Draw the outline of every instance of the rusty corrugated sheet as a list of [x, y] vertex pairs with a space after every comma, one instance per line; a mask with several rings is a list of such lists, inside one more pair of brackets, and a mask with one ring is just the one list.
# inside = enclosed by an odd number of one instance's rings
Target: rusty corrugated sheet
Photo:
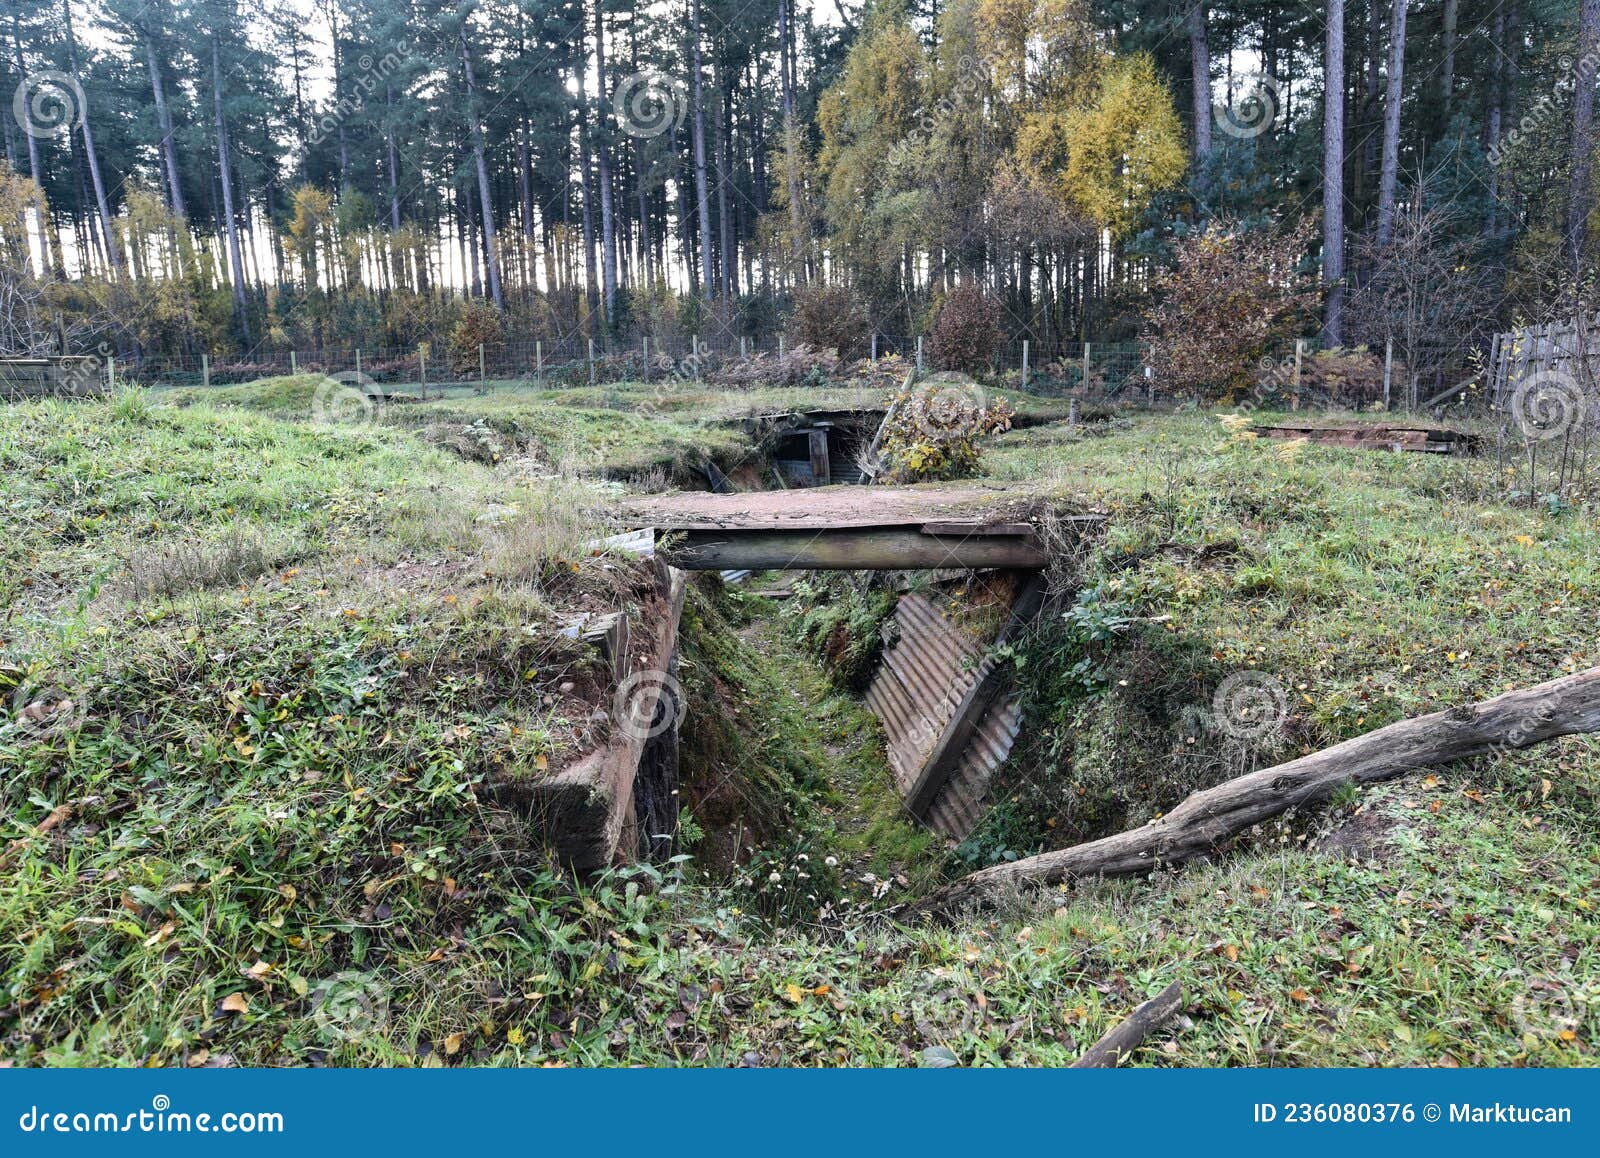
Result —
[[[902, 795], [911, 792], [937, 741], [967, 694], [991, 666], [979, 641], [943, 615], [932, 601], [917, 593], [901, 597], [895, 613], [900, 637], [885, 652], [879, 671], [865, 698], [884, 726], [890, 765]], [[985, 809], [989, 780], [1009, 754], [1020, 728], [1020, 713], [1013, 696], [1001, 696], [988, 707], [952, 775], [930, 805], [925, 819], [934, 830], [957, 840], [965, 837]]]

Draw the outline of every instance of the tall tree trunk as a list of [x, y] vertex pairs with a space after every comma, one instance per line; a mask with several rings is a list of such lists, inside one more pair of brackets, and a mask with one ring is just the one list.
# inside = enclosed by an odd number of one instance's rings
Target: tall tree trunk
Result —
[[[34, 206], [45, 268], [52, 270], [59, 276], [65, 276], [64, 260], [60, 251], [60, 241], [50, 219], [50, 213], [44, 197], [42, 172], [37, 139], [25, 124], [23, 133], [28, 151], [29, 174], [35, 186]], [[19, 86], [25, 83], [28, 75], [20, 38], [19, 3], [15, 0], [10, 11], [14, 54]]]
[[597, 156], [601, 219], [603, 299], [605, 328], [609, 331], [615, 318], [618, 271], [617, 237], [612, 182], [611, 157], [609, 145], [610, 123], [608, 112], [603, 15], [604, 0], [595, 0], [595, 12], [597, 103]]
[[1395, 214], [1398, 177], [1398, 159], [1402, 104], [1407, 13], [1408, 0], [1393, 0], [1387, 68], [1376, 240], [1379, 249], [1385, 248], [1392, 238]]
[[153, 36], [146, 30], [144, 36], [148, 69], [161, 137], [159, 151], [168, 189], [168, 203], [172, 213], [181, 218], [187, 217], [175, 144], [173, 122], [166, 98], [162, 74]]
[[720, 292], [725, 298], [731, 296], [735, 287], [736, 271], [736, 246], [729, 195], [731, 180], [728, 145], [731, 132], [731, 102], [726, 72], [719, 52], [713, 62], [713, 82], [718, 98], [717, 132], [715, 137], [714, 160], [717, 177], [716, 191], [718, 216], [718, 265]]
[[[120, 276], [123, 268], [122, 257], [114, 228], [108, 199], [100, 168], [92, 131], [91, 120], [86, 107], [79, 110], [81, 130], [87, 163], [100, 217], [106, 253], [111, 272], [115, 276]], [[62, 1], [70, 71], [74, 82], [81, 91], [82, 86], [69, 0]]]
[[482, 127], [479, 117], [474, 70], [468, 41], [466, 20], [463, 18], [459, 31], [473, 147], [482, 218], [484, 256], [490, 295], [496, 308], [503, 311], [506, 306], [500, 275], [496, 233]]
[[[1494, 54], [1492, 77], [1488, 92], [1488, 107], [1485, 114], [1484, 144], [1489, 161], [1488, 206], [1485, 223], [1485, 236], [1492, 239], [1498, 231], [1499, 203], [1499, 167], [1502, 159], [1499, 155], [1507, 71], [1503, 52], [1497, 50]], [[1504, 6], [1499, 6], [1495, 9], [1492, 42], [1497, 47], [1504, 44], [1506, 21]]]
[[1323, 278], [1327, 288], [1323, 338], [1330, 346], [1342, 343], [1342, 328], [1344, 261], [1344, 189], [1343, 184], [1345, 75], [1344, 64], [1345, 0], [1328, 0], [1326, 42], [1323, 184]]
[[[1458, 11], [1459, 0], [1445, 0], [1443, 11], [1443, 34], [1442, 61], [1440, 73], [1441, 127], [1448, 128], [1452, 115], [1455, 60], [1457, 43]], [[1497, 39], [1492, 46], [1497, 65], [1501, 49]], [[1501, 15], [1502, 7], [1498, 4], [1495, 9], [1497, 18]]]
[[1591, 66], [1600, 45], [1600, 0], [1580, 0], [1579, 17], [1577, 80], [1572, 109], [1572, 158], [1566, 233], [1566, 243], [1574, 280], [1583, 274], [1583, 259], [1587, 244], [1587, 221], [1594, 200], [1590, 186], [1596, 144], [1594, 132], [1595, 79]]
[[1206, 5], [1197, 2], [1190, 11], [1188, 21], [1192, 74], [1192, 82], [1195, 154], [1201, 163], [1210, 157], [1212, 151], [1210, 58], [1207, 40]]
[[581, 220], [586, 302], [588, 306], [590, 333], [601, 308], [595, 250], [596, 246], [594, 211], [594, 182], [589, 152], [590, 140], [588, 129], [588, 104], [585, 86], [586, 63], [580, 58], [574, 65], [577, 94], [579, 172], [582, 197]]
[[691, 37], [691, 64], [692, 78], [691, 101], [692, 129], [700, 257], [701, 290], [705, 296], [712, 297], [715, 293], [712, 265], [712, 236], [705, 136], [701, 41], [701, 0], [692, 0]]
[[241, 331], [247, 344], [251, 341], [247, 299], [245, 289], [245, 273], [234, 203], [233, 178], [224, 105], [219, 41], [214, 32], [211, 38], [211, 57], [216, 138], [223, 210], [232, 276], [232, 293]]
[[793, 48], [793, 28], [789, 7], [790, 0], [778, 0], [780, 43], [781, 102], [784, 139], [786, 191], [790, 226], [793, 265], [792, 276], [798, 279], [806, 279], [806, 241], [800, 197], [799, 164], [800, 130], [795, 118], [794, 87], [790, 64]]

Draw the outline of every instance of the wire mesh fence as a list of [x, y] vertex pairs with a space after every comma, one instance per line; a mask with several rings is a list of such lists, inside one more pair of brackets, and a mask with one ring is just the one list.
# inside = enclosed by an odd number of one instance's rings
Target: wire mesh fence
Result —
[[[783, 333], [754, 336], [720, 333], [652, 336], [606, 341], [579, 336], [509, 339], [466, 348], [446, 342], [424, 342], [404, 347], [339, 347], [311, 350], [255, 351], [244, 357], [195, 355], [106, 358], [106, 380], [175, 387], [219, 387], [289, 374], [314, 374], [375, 383], [389, 390], [422, 394], [437, 388], [466, 387], [489, 390], [509, 385], [538, 385], [555, 388], [637, 381], [717, 379], [736, 362], [745, 363], [740, 382], [761, 382], [760, 360], [794, 352], [794, 343]], [[1471, 350], [1424, 342], [1412, 348], [1325, 350], [1314, 337], [1278, 343], [1246, 370], [1230, 396], [1261, 406], [1413, 409], [1442, 389], [1476, 372]], [[1043, 341], [1019, 338], [1002, 342], [993, 358], [992, 377], [999, 386], [1036, 394], [1138, 405], [1172, 400], [1150, 365], [1150, 349], [1143, 342]], [[918, 336], [872, 333], [861, 346], [871, 362], [900, 359], [907, 368], [938, 369], [928, 345]]]

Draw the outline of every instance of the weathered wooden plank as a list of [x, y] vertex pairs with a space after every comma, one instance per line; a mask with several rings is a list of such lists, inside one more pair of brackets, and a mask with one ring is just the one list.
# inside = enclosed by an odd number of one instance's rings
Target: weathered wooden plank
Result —
[[1048, 560], [1042, 545], [1034, 535], [928, 535], [913, 527], [858, 528], [826, 530], [769, 531], [697, 530], [675, 533], [658, 539], [657, 550], [673, 566], [684, 570], [775, 569], [826, 570], [905, 570], [948, 567], [972, 569], [1009, 568], [1031, 570], [1045, 567]]

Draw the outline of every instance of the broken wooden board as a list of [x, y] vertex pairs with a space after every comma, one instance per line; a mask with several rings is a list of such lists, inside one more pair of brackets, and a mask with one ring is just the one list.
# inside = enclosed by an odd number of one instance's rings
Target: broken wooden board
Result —
[[1470, 453], [1476, 450], [1480, 440], [1474, 435], [1442, 428], [1350, 425], [1345, 426], [1253, 426], [1251, 431], [1261, 437], [1284, 440], [1306, 440], [1319, 445], [1382, 451], [1450, 454], [1457, 453]]
[[[614, 718], [608, 740], [560, 772], [525, 787], [526, 804], [560, 858], [582, 873], [632, 859], [631, 842], [635, 840], [634, 780], [650, 737]], [[677, 646], [677, 633], [686, 591], [685, 576], [679, 571], [661, 565], [658, 594], [645, 606], [648, 617], [642, 646], [627, 642], [627, 632], [605, 617], [596, 617], [594, 643], [613, 665], [618, 687], [642, 673], [667, 673]], [[630, 703], [634, 717], [652, 720], [666, 679], [655, 679], [646, 674], [637, 680]], [[608, 714], [618, 716], [615, 703]]]

